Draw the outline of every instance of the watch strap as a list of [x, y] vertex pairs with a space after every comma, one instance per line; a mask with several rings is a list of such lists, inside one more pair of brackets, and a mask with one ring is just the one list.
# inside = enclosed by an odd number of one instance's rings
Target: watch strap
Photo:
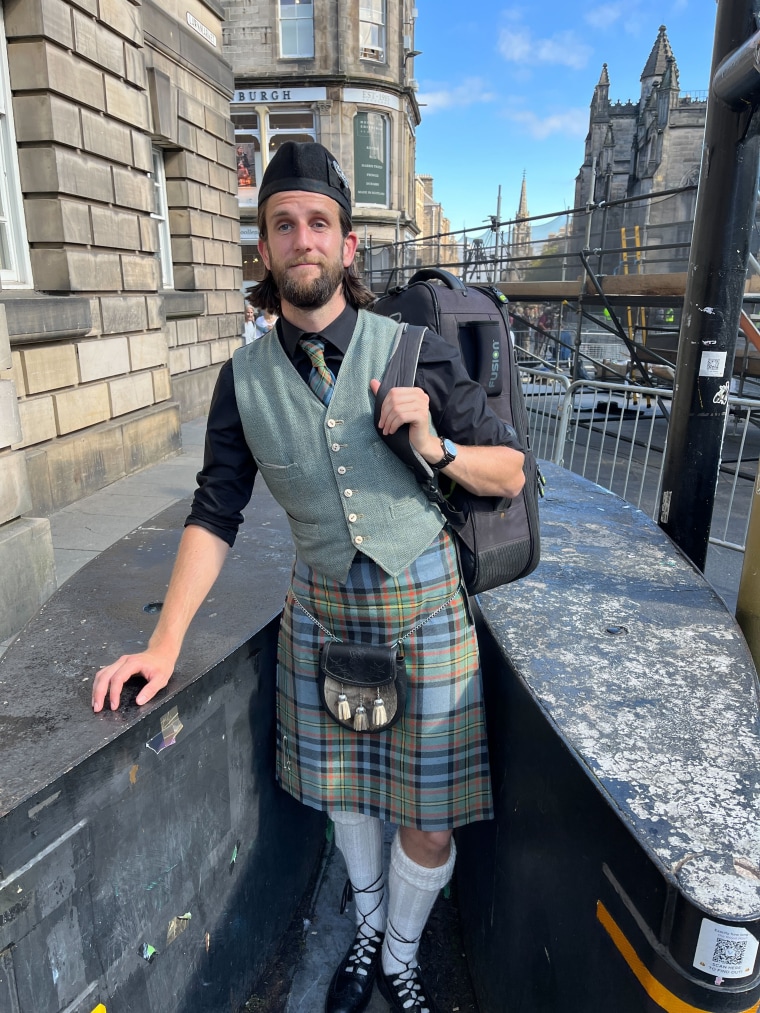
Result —
[[441, 470], [453, 461], [456, 455], [449, 452], [446, 447], [445, 442], [445, 438], [441, 437], [440, 440], [441, 446], [443, 453], [443, 457], [438, 461], [430, 464], [430, 467], [435, 471]]

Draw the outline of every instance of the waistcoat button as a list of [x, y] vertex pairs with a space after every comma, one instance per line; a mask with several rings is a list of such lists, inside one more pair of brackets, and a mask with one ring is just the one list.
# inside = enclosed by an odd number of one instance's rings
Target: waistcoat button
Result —
[[340, 445], [334, 442], [331, 446], [331, 450], [334, 452], [338, 452], [340, 449]]
[[348, 498], [352, 497], [353, 493], [354, 492], [350, 489], [345, 489], [344, 491], [344, 495], [347, 499]]
[[356, 522], [358, 516], [354, 513], [352, 513], [348, 515], [348, 520], [351, 524], [352, 523]]
[[336, 424], [335, 420], [330, 418], [327, 422], [328, 429], [329, 428], [334, 428]]
[[347, 470], [345, 466], [339, 466], [337, 470], [337, 471], [339, 475], [343, 475], [345, 474]]
[[354, 538], [354, 544], [359, 545], [363, 543], [363, 537], [359, 535]]

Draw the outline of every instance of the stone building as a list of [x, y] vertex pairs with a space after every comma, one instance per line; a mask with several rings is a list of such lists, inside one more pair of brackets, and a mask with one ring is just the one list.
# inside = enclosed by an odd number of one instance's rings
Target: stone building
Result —
[[431, 265], [440, 266], [456, 274], [460, 273], [459, 263], [462, 255], [457, 237], [451, 235], [451, 223], [444, 213], [441, 203], [435, 200], [434, 191], [434, 179], [432, 175], [418, 174], [415, 178], [415, 190], [416, 202], [415, 217], [420, 229], [420, 234], [414, 248], [414, 266], [418, 267]]
[[242, 283], [234, 135], [229, 113], [234, 78], [222, 55], [222, 4], [213, 0], [3, 0], [0, 31], [0, 259], [0, 641], [19, 629], [55, 587], [52, 545], [45, 515], [179, 449], [181, 420], [205, 410], [218, 368], [240, 341]]
[[[609, 101], [610, 79], [605, 63], [592, 98], [584, 161], [576, 180], [575, 207], [694, 185], [698, 181], [706, 113], [706, 93], [687, 94], [680, 91], [679, 72], [664, 26], [660, 27], [656, 41], [642, 71], [640, 97], [635, 101]], [[633, 246], [637, 232], [642, 246], [656, 247], [682, 244], [680, 249], [653, 250], [628, 258], [627, 269], [662, 273], [685, 270], [696, 202], [695, 188], [665, 198], [594, 212], [590, 248]], [[574, 248], [580, 248], [587, 221], [578, 215], [573, 224]], [[603, 273], [611, 273], [623, 267], [620, 255], [610, 255], [604, 262]]]
[[374, 270], [387, 273], [392, 267], [392, 244], [412, 239], [419, 232], [415, 220], [415, 131], [420, 121], [413, 70], [416, 9], [410, 0], [223, 0], [227, 21], [223, 30], [224, 51], [233, 68], [236, 83], [231, 109], [235, 132], [245, 287], [251, 287], [264, 273], [256, 247], [258, 236], [256, 220], [258, 186], [269, 159], [283, 141], [319, 140], [335, 154], [351, 182], [355, 207], [354, 227], [359, 236], [359, 264], [371, 252]]

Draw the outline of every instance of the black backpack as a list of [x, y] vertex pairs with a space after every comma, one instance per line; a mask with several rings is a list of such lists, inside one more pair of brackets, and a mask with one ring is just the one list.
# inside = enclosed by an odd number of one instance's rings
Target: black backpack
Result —
[[459, 278], [443, 270], [432, 268], [417, 272], [406, 287], [381, 297], [373, 307], [375, 312], [412, 325], [399, 335], [398, 344], [386, 368], [376, 400], [375, 415], [376, 422], [386, 393], [392, 386], [413, 386], [424, 327], [430, 328], [460, 349], [467, 371], [486, 389], [489, 407], [505, 422], [514, 427], [525, 453], [525, 487], [512, 501], [474, 495], [457, 485], [444, 496], [433, 471], [412, 449], [406, 426], [386, 440], [393, 451], [411, 467], [429, 498], [438, 504], [457, 537], [463, 578], [469, 594], [476, 594], [527, 575], [537, 567], [540, 555], [538, 500], [542, 479], [529, 444], [528, 417], [509, 329], [506, 298], [497, 289], [479, 285], [465, 286]]

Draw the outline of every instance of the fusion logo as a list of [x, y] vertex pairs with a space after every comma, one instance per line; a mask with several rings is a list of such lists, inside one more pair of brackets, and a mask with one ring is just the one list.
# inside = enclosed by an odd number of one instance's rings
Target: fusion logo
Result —
[[490, 375], [488, 382], [488, 388], [492, 388], [496, 386], [498, 382], [500, 374], [500, 341], [497, 339], [493, 341], [491, 366]]

